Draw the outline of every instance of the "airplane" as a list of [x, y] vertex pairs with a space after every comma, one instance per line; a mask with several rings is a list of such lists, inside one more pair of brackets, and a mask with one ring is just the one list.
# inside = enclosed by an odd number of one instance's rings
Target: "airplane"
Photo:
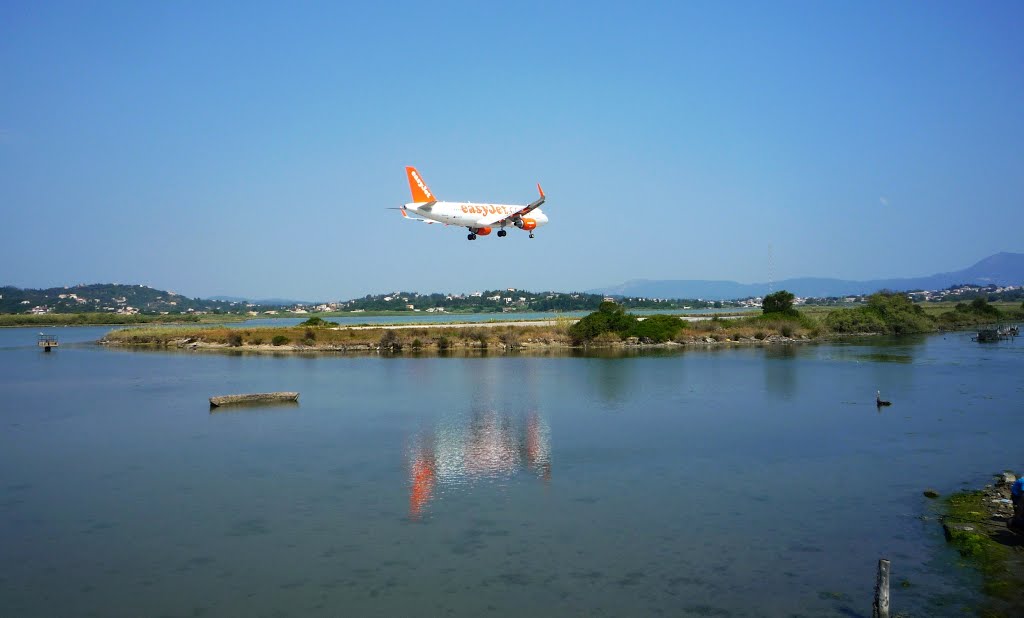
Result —
[[[479, 236], [489, 235], [494, 227], [498, 228], [496, 235], [501, 238], [507, 235], [506, 227], [512, 226], [530, 232], [529, 237], [534, 239], [534, 229], [548, 223], [548, 218], [539, 208], [545, 201], [545, 195], [539, 183], [537, 185], [540, 197], [528, 205], [513, 205], [439, 201], [427, 186], [419, 172], [414, 167], [408, 166], [406, 170], [413, 201], [398, 208], [403, 216], [409, 220], [431, 224], [436, 223], [463, 226], [469, 230], [467, 240], [474, 240]], [[410, 212], [419, 217], [409, 217]]]

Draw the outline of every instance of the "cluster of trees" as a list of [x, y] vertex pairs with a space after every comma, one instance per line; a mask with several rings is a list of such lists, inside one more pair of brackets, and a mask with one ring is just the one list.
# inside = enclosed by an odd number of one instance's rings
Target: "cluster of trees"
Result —
[[935, 320], [925, 312], [921, 306], [914, 303], [903, 293], [879, 292], [868, 297], [867, 305], [862, 307], [837, 309], [829, 313], [825, 318], [824, 323], [831, 331], [839, 333], [880, 333], [897, 335], [935, 331]]
[[1006, 319], [1021, 319], [1024, 315], [1024, 302], [1021, 306], [1021, 310], [1016, 311], [1012, 310], [1005, 312], [990, 304], [985, 297], [977, 297], [969, 303], [959, 302], [953, 309], [938, 316], [937, 322], [941, 327], [951, 329], [960, 328], [975, 324], [996, 322]]
[[588, 343], [596, 339], [610, 337], [620, 339], [630, 337], [637, 337], [644, 343], [657, 343], [671, 340], [685, 327], [685, 323], [679, 317], [660, 314], [648, 316], [642, 320], [633, 314], [627, 313], [623, 307], [613, 302], [606, 301], [601, 303], [596, 311], [581, 319], [569, 328], [569, 334], [575, 343]]
[[977, 324], [996, 322], [1005, 319], [1019, 319], [1024, 316], [1024, 311], [1013, 311], [1005, 312], [990, 304], [985, 297], [977, 297], [969, 303], [958, 303], [953, 310], [934, 316], [927, 314], [921, 306], [912, 302], [904, 293], [879, 292], [870, 296], [866, 306], [834, 310], [825, 317], [824, 322], [831, 331], [839, 333], [878, 333], [895, 335], [930, 332], [938, 328], [955, 329]]

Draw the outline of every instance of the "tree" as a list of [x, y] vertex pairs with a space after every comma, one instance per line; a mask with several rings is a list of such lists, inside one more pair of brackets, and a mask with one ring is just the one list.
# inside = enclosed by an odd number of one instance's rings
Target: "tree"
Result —
[[781, 291], [765, 296], [762, 303], [763, 314], [776, 313], [793, 313], [793, 303], [795, 295], [785, 290], [779, 290]]
[[882, 291], [871, 295], [868, 299], [867, 309], [879, 316], [886, 326], [886, 333], [900, 335], [904, 334], [928, 332], [934, 329], [934, 319], [926, 314], [921, 306], [915, 304], [904, 294]]
[[630, 335], [638, 337], [645, 342], [652, 342], [659, 343], [671, 340], [685, 327], [685, 323], [677, 316], [656, 314], [648, 316], [643, 321], [638, 321], [629, 332]]
[[577, 343], [590, 341], [604, 332], [614, 332], [622, 336], [637, 323], [636, 317], [626, 313], [622, 307], [613, 302], [601, 302], [598, 310], [583, 318], [569, 328], [569, 336]]
[[990, 305], [988, 301], [985, 297], [980, 296], [973, 299], [970, 305], [970, 310], [977, 314], [995, 317], [999, 317], [1000, 313], [1001, 313], [997, 307]]

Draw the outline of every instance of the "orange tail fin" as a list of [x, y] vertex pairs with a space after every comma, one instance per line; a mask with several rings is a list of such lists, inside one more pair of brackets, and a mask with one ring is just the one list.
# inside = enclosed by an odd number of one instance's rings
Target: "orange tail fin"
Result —
[[433, 202], [437, 200], [428, 187], [415, 167], [407, 166], [406, 171], [414, 203]]

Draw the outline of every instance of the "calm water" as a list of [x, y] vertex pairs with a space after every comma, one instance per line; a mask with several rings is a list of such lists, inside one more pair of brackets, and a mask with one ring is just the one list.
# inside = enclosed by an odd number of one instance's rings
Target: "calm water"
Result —
[[[107, 329], [59, 329], [64, 347], [48, 355], [35, 349], [33, 329], [0, 329], [0, 616], [266, 616], [539, 615], [869, 616], [876, 560], [883, 555], [893, 560], [893, 609], [918, 616], [955, 615], [975, 599], [971, 582], [946, 546], [922, 488], [946, 491], [982, 483], [1003, 467], [1023, 468], [1019, 438], [1024, 432], [1024, 341], [979, 346], [963, 334], [857, 344], [702, 351], [621, 358], [527, 357], [450, 358], [300, 357], [118, 351], [87, 345]], [[266, 390], [301, 390], [300, 405], [210, 413], [209, 395]], [[877, 388], [895, 404], [879, 413], [872, 402]]]
[[[579, 318], [589, 315], [590, 311], [571, 311], [558, 313], [552, 312], [522, 312], [465, 314], [428, 313], [422, 312], [405, 315], [371, 316], [360, 314], [338, 317], [329, 317], [323, 318], [344, 325], [373, 324], [408, 324], [431, 323], [505, 321], [540, 320], [553, 320], [560, 317]], [[227, 326], [238, 327], [265, 326], [293, 326], [308, 319], [307, 317], [289, 318], [255, 318], [242, 322], [228, 323]], [[662, 311], [638, 309], [630, 312], [640, 316], [658, 313], [694, 315], [710, 315], [718, 313], [736, 313], [743, 310], [734, 307], [719, 309], [712, 308]]]

